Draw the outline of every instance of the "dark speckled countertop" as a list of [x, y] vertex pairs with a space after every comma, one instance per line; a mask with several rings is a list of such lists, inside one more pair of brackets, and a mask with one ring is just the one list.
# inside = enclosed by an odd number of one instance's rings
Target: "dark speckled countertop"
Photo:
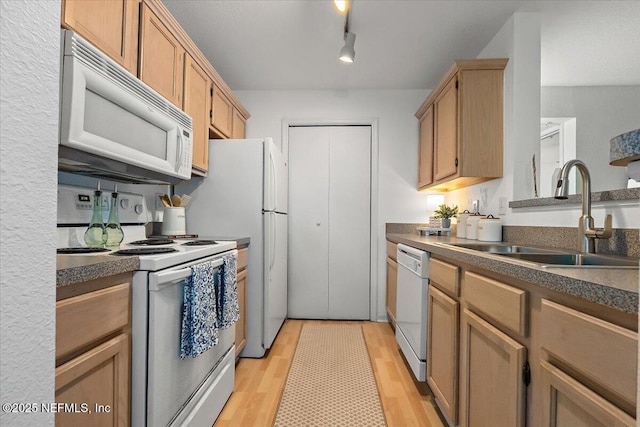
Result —
[[473, 266], [535, 284], [539, 286], [587, 300], [635, 315], [638, 311], [638, 269], [597, 268], [543, 268], [529, 262], [502, 257], [498, 255], [447, 245], [447, 243], [470, 243], [470, 240], [444, 236], [420, 236], [413, 234], [387, 233], [387, 239], [397, 243], [401, 243], [436, 254]]
[[56, 284], [59, 287], [106, 277], [122, 273], [131, 272], [139, 268], [139, 260], [137, 256], [114, 256], [106, 254], [90, 254], [88, 255], [57, 255], [57, 261]]
[[[57, 287], [66, 286], [78, 283], [134, 271], [139, 268], [139, 260], [137, 256], [114, 256], [102, 253], [102, 254], [73, 255], [57, 255], [57, 260], [56, 283]], [[238, 249], [248, 247], [250, 243], [250, 237], [198, 237], [201, 239], [209, 239], [225, 241], [235, 240], [237, 244]]]

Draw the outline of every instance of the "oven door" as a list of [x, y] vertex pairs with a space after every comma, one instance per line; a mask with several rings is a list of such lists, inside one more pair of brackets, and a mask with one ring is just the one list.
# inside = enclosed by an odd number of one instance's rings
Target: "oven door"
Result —
[[[221, 409], [233, 390], [233, 357], [230, 371], [225, 369], [226, 376], [222, 384], [217, 385], [223, 388], [221, 396], [204, 388], [212, 388], [217, 378], [210, 378], [219, 363], [233, 347], [235, 338], [235, 326], [225, 329], [220, 329], [219, 341], [217, 345], [195, 358], [179, 358], [183, 304], [183, 287], [190, 274], [192, 264], [149, 274], [148, 315], [147, 388], [147, 407], [146, 426], [162, 426], [171, 425], [174, 419], [206, 418], [201, 414], [195, 415], [197, 411], [210, 411], [214, 405], [208, 400], [218, 401]], [[202, 259], [198, 262], [214, 261], [218, 268], [222, 263], [222, 257], [230, 252]], [[219, 413], [213, 413], [213, 419], [207, 422], [210, 427]]]

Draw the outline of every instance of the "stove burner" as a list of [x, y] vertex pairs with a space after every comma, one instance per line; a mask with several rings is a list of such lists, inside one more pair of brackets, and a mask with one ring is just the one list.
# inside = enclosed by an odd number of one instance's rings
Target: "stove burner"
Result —
[[195, 246], [212, 245], [217, 244], [217, 242], [213, 240], [193, 240], [195, 241], [190, 241], [182, 244], [185, 246]]
[[163, 239], [157, 238], [159, 239], [150, 239], [134, 241], [129, 243], [129, 245], [160, 245], [171, 244], [176, 243], [172, 240], [168, 239]]
[[133, 249], [124, 249], [113, 253], [113, 255], [144, 255], [163, 254], [168, 253], [177, 252], [177, 250], [173, 248], [137, 248]]
[[61, 248], [57, 249], [57, 254], [83, 254], [92, 253], [109, 252], [110, 250], [105, 248], [91, 247], [77, 247], [73, 248]]

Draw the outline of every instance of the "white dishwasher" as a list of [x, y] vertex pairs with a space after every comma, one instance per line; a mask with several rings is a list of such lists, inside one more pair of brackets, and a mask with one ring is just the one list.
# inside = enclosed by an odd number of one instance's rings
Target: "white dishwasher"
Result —
[[427, 305], [429, 261], [430, 253], [401, 244], [397, 244], [397, 261], [398, 265], [397, 280], [396, 334], [396, 339], [400, 348], [418, 381], [426, 381], [427, 322]]

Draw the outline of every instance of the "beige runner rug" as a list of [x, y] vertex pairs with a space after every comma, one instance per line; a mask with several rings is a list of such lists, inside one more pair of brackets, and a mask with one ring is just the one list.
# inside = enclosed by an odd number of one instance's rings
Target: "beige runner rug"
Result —
[[386, 426], [375, 380], [361, 326], [352, 324], [305, 324], [302, 329], [295, 355], [286, 382], [279, 408], [274, 423], [278, 427], [321, 426]]

